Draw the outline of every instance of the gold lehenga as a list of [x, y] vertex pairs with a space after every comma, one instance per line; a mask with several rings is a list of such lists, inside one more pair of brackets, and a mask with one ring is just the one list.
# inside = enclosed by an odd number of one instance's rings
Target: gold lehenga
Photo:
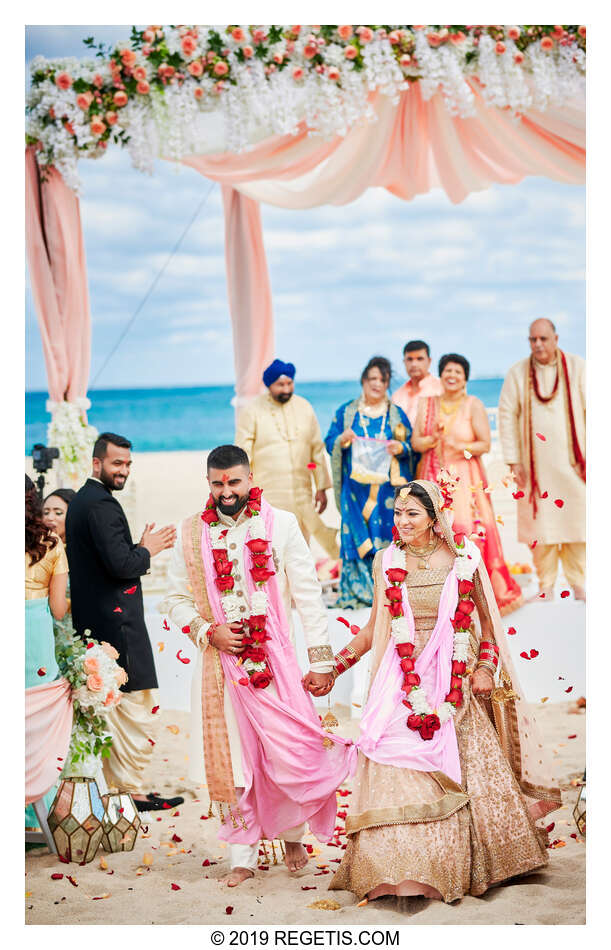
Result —
[[[352, 890], [359, 899], [383, 883], [395, 887], [404, 881], [405, 893], [430, 895], [429, 888], [435, 888], [448, 903], [468, 894], [479, 895], [498, 882], [545, 866], [548, 860], [544, 833], [538, 832], [484, 705], [465, 688], [465, 703], [455, 719], [459, 750], [462, 788], [449, 780], [447, 776], [375, 763], [359, 752], [349, 816], [346, 822], [347, 849], [329, 888]], [[415, 657], [422, 651], [435, 625], [440, 594], [450, 568], [411, 571], [406, 582], [415, 623]], [[469, 666], [475, 666], [475, 657], [471, 653]]]

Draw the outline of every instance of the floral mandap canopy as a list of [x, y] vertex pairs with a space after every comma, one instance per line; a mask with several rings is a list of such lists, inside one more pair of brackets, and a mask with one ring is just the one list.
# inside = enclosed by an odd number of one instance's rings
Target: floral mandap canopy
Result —
[[34, 60], [26, 108], [26, 231], [32, 288], [43, 341], [54, 421], [61, 419], [62, 460], [78, 456], [82, 433], [68, 434], [78, 424], [89, 377], [90, 317], [85, 258], [78, 201], [78, 159], [103, 157], [110, 143], [127, 148], [136, 167], [151, 173], [158, 158], [187, 164], [222, 185], [229, 306], [233, 322], [237, 404], [260, 391], [262, 368], [274, 357], [272, 303], [259, 214], [260, 201], [292, 209], [351, 202], [371, 186], [383, 187], [406, 201], [440, 186], [454, 203], [494, 183], [515, 184], [528, 175], [541, 175], [572, 185], [585, 180], [585, 26], [377, 26], [373, 25], [261, 26], [133, 27], [130, 41], [110, 49], [85, 40], [93, 55], [88, 59]]

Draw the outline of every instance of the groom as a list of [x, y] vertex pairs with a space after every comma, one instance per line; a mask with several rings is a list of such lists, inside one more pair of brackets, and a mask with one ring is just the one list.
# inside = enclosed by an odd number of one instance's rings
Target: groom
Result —
[[[329, 641], [326, 614], [311, 555], [294, 514], [270, 507], [254, 484], [246, 452], [235, 444], [216, 447], [206, 461], [210, 496], [204, 510], [185, 520], [181, 526], [169, 569], [169, 594], [159, 607], [199, 648], [192, 688], [190, 778], [205, 783], [221, 817], [220, 837], [230, 843], [231, 870], [224, 883], [234, 887], [255, 874], [260, 838], [283, 838], [286, 846], [285, 862], [291, 872], [304, 867], [309, 859], [301, 842], [306, 820], [320, 840], [328, 840], [336, 820], [336, 790], [353, 766], [354, 750], [348, 741], [325, 734], [307, 691], [324, 696], [332, 680], [333, 654]], [[304, 630], [311, 669], [302, 680], [292, 642], [291, 601], [295, 602]]]

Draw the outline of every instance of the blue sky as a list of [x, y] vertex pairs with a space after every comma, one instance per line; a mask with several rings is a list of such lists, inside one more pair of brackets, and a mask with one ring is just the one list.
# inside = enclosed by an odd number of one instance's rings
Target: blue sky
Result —
[[[373, 352], [387, 355], [400, 371], [402, 343], [415, 336], [429, 341], [435, 358], [454, 350], [469, 357], [474, 377], [503, 375], [508, 366], [527, 352], [527, 326], [534, 317], [547, 316], [557, 324], [563, 349], [585, 355], [585, 189], [531, 177], [518, 186], [496, 186], [454, 206], [440, 190], [406, 203], [380, 189], [372, 189], [351, 205], [296, 212], [262, 206], [265, 245], [274, 301], [277, 356], [295, 361], [301, 380], [353, 379]], [[112, 147], [101, 161], [81, 161], [81, 210], [88, 263], [93, 325], [93, 380], [211, 183], [192, 170], [159, 162], [152, 178], [132, 169], [128, 155]], [[222, 208], [219, 187], [213, 184], [205, 206], [130, 331], [97, 382], [97, 387], [202, 385], [233, 382], [232, 341], [225, 282]], [[27, 27], [26, 58], [84, 55], [81, 39], [89, 34], [108, 43], [129, 36], [129, 26]], [[46, 373], [30, 290], [26, 292], [26, 388], [46, 389]]]

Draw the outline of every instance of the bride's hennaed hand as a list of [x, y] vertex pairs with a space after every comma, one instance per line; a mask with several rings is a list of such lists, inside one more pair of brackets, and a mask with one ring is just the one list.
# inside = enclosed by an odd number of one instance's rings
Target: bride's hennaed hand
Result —
[[474, 696], [489, 696], [494, 686], [494, 680], [491, 672], [483, 667], [475, 670], [471, 676], [471, 690]]

